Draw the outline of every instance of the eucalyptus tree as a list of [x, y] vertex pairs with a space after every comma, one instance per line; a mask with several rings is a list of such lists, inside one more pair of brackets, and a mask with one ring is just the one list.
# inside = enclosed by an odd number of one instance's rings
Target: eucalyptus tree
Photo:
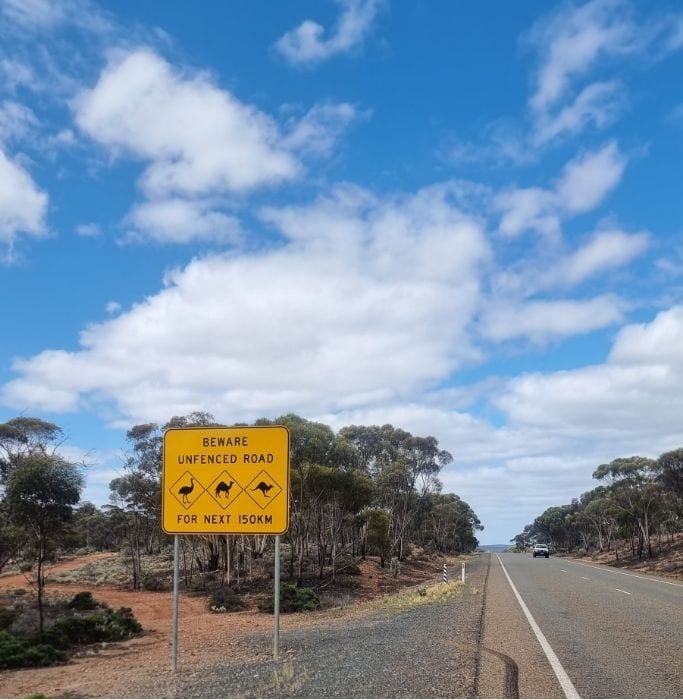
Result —
[[0, 487], [4, 484], [14, 466], [21, 457], [28, 454], [39, 453], [47, 454], [54, 451], [58, 445], [64, 438], [63, 430], [55, 424], [35, 417], [28, 417], [20, 416], [0, 424]]
[[618, 458], [607, 464], [600, 465], [594, 472], [593, 477], [599, 480], [605, 480], [609, 483], [610, 494], [616, 507], [629, 517], [637, 525], [638, 539], [638, 556], [642, 557], [645, 546], [650, 559], [653, 555], [650, 537], [652, 526], [662, 502], [663, 489], [657, 478], [657, 462], [651, 459], [637, 456], [626, 458]]
[[433, 436], [419, 437], [399, 428], [387, 424], [380, 426], [363, 426], [353, 425], [342, 428], [339, 433], [358, 450], [361, 468], [375, 481], [377, 488], [377, 505], [387, 510], [390, 515], [389, 533], [391, 551], [402, 560], [407, 539], [417, 536], [429, 509], [429, 495], [440, 491], [441, 483], [438, 478], [439, 471], [453, 460], [447, 451], [439, 449], [438, 442]]
[[[161, 528], [161, 483], [163, 432], [170, 428], [217, 425], [210, 414], [203, 412], [197, 412], [184, 416], [174, 416], [161, 427], [156, 423], [137, 424], [127, 431], [126, 437], [129, 447], [123, 466], [123, 475], [110, 481], [110, 513], [117, 510], [125, 515], [126, 539], [131, 558], [133, 587], [137, 589], [142, 585], [142, 553], [151, 554], [158, 551], [164, 538]], [[219, 545], [212, 544], [211, 549], [218, 551]]]
[[657, 466], [662, 484], [669, 490], [675, 494], [679, 499], [683, 499], [683, 448], [679, 448], [662, 454], [657, 461]]
[[431, 497], [428, 521], [425, 525], [425, 541], [430, 543], [440, 552], [459, 552], [470, 551], [476, 547], [477, 542], [474, 531], [484, 529], [479, 519], [468, 504], [455, 494], [449, 493], [447, 494], [436, 494]]
[[35, 563], [34, 581], [36, 586], [39, 616], [39, 632], [43, 631], [44, 609], [45, 565], [54, 556], [66, 523], [71, 519], [73, 506], [78, 503], [83, 483], [83, 477], [75, 465], [56, 455], [49, 455], [42, 452], [35, 452], [18, 457], [7, 480], [5, 497], [10, 519], [15, 524], [23, 527], [28, 531], [27, 545], [24, 549], [25, 555]]
[[390, 546], [390, 516], [385, 509], [374, 507], [365, 510], [361, 515], [362, 520], [365, 528], [363, 550], [363, 554], [368, 553], [380, 556], [380, 566], [384, 568], [386, 559], [389, 554]]
[[[291, 500], [290, 527], [285, 539], [289, 546], [289, 577], [301, 583], [306, 559], [312, 552], [313, 536], [316, 536], [319, 568], [324, 560], [327, 537], [321, 534], [325, 529], [322, 521], [326, 507], [332, 514], [332, 522], [338, 522], [338, 502], [334, 501], [334, 473], [352, 471], [359, 465], [358, 452], [342, 435], [336, 435], [330, 427], [322, 423], [308, 420], [294, 414], [287, 414], [272, 420], [262, 418], [255, 424], [265, 426], [274, 424], [283, 425], [288, 428], [290, 439], [290, 462]], [[332, 503], [328, 503], [328, 498], [332, 498]]]
[[10, 516], [4, 493], [9, 476], [25, 456], [35, 454], [52, 454], [63, 438], [63, 430], [55, 424], [35, 417], [19, 416], [0, 424], [0, 572], [8, 562], [15, 558], [26, 540], [27, 534], [22, 523], [12, 522]]
[[534, 520], [532, 530], [536, 542], [547, 542], [554, 548], [565, 548], [570, 552], [580, 538], [572, 518], [580, 506], [576, 503], [559, 506], [552, 506], [548, 508]]

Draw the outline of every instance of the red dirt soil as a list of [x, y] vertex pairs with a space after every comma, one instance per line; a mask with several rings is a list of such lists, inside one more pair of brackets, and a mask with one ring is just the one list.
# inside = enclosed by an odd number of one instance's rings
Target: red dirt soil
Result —
[[[144, 635], [124, 642], [110, 643], [102, 647], [92, 647], [73, 656], [67, 664], [43, 668], [20, 669], [0, 672], [0, 698], [23, 697], [33, 693], [42, 693], [48, 697], [111, 697], [115, 689], [130, 688], [135, 692], [136, 681], [149, 683], [150, 674], [167, 675], [171, 670], [172, 598], [171, 592], [134, 591], [87, 584], [64, 584], [47, 582], [47, 596], [67, 596], [90, 589], [96, 599], [114, 608], [129, 606], [143, 627]], [[271, 646], [256, 651], [240, 643], [244, 633], [269, 632], [273, 629], [273, 618], [256, 610], [219, 614], [209, 612], [207, 604], [207, 595], [181, 595], [179, 605], [179, 655], [181, 665], [199, 656], [204, 664], [219, 660], [229, 653], [232, 658], [271, 658]], [[412, 586], [436, 579], [440, 574], [444, 560], [439, 558], [415, 562], [403, 562], [399, 579], [393, 579], [388, 566], [382, 569], [374, 557], [361, 562], [360, 590], [353, 595], [358, 602], [345, 606], [309, 613], [290, 614], [281, 616], [280, 628], [284, 635], [290, 629], [339, 623], [363, 613], [367, 608], [367, 601]], [[64, 561], [50, 569], [52, 574], [78, 568], [88, 563], [117, 556], [110, 553], [97, 553]], [[0, 593], [17, 588], [28, 588], [24, 574], [0, 574]]]

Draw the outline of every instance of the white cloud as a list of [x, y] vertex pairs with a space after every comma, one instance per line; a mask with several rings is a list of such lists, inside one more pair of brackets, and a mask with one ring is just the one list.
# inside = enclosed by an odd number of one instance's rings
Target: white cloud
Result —
[[[76, 120], [81, 130], [115, 153], [122, 153], [147, 162], [139, 184], [147, 199], [133, 208], [125, 222], [133, 228], [128, 238], [185, 244], [193, 240], [234, 241], [240, 230], [238, 221], [215, 203], [216, 196], [243, 192], [295, 178], [301, 167], [291, 152], [295, 147], [328, 148], [347, 114], [343, 106], [329, 106], [329, 112], [313, 113], [302, 124], [296, 143], [286, 143], [275, 122], [257, 109], [240, 102], [230, 93], [219, 88], [204, 74], [182, 74], [149, 50], [140, 49], [113, 58], [100, 76], [95, 88], [80, 93], [74, 102]], [[305, 122], [310, 143], [306, 142]]]
[[88, 238], [96, 238], [102, 235], [102, 229], [98, 224], [91, 222], [92, 223], [82, 224], [77, 226], [76, 231], [77, 235]]
[[165, 288], [126, 313], [82, 331], [79, 352], [47, 351], [13, 365], [18, 377], [3, 387], [3, 401], [14, 407], [63, 411], [114, 403], [123, 417], [132, 420], [160, 419], [202, 408], [225, 420], [239, 420], [293, 410], [307, 414], [321, 409], [333, 411], [409, 395], [451, 373], [463, 360], [474, 357], [467, 330], [479, 300], [479, 269], [489, 252], [479, 225], [459, 212], [449, 201], [447, 188], [430, 188], [413, 196], [382, 202], [368, 194], [342, 192], [306, 208], [271, 209], [263, 214], [287, 236], [294, 230], [300, 234], [283, 248], [250, 254], [206, 257], [168, 275]]
[[620, 181], [626, 165], [626, 158], [620, 153], [616, 142], [610, 142], [598, 151], [584, 153], [566, 165], [560, 178], [555, 187], [562, 208], [571, 213], [580, 213], [593, 210]]
[[136, 50], [111, 61], [92, 90], [82, 92], [75, 101], [76, 120], [80, 128], [92, 138], [105, 146], [125, 151], [150, 163], [142, 177], [142, 188], [148, 196], [163, 198], [175, 194], [194, 196], [223, 191], [241, 191], [291, 178], [296, 175], [298, 168], [293, 158], [278, 145], [279, 135], [275, 123], [262, 112], [240, 102], [228, 92], [218, 88], [204, 75], [186, 76], [174, 71], [170, 65], [149, 50]]
[[50, 0], [3, 0], [0, 10], [5, 18], [24, 30], [32, 31], [53, 30], [58, 26], [69, 25], [92, 32], [102, 33], [111, 29], [111, 22], [105, 13], [96, 5], [86, 0], [61, 0], [57, 2]]
[[9, 159], [0, 148], [0, 243], [11, 247], [17, 236], [21, 234], [36, 236], [42, 236], [46, 233], [44, 220], [48, 201], [48, 196], [38, 188], [28, 172], [17, 163]]
[[504, 235], [513, 237], [527, 230], [533, 230], [545, 236], [554, 236], [560, 234], [560, 218], [557, 212], [556, 198], [553, 192], [540, 188], [516, 188], [502, 191], [495, 199], [495, 208], [503, 213], [498, 229]]
[[566, 259], [560, 276], [570, 284], [577, 284], [603, 271], [623, 266], [645, 251], [649, 244], [649, 235], [646, 233], [628, 234], [616, 229], [599, 231], [589, 242]]
[[556, 181], [553, 190], [538, 188], [513, 188], [501, 191], [494, 200], [494, 207], [502, 213], [498, 231], [507, 236], [515, 236], [526, 230], [533, 230], [545, 236], [558, 236], [562, 217], [587, 212], [598, 206], [607, 195], [621, 180], [627, 161], [615, 142], [610, 142], [598, 150], [591, 152], [584, 152], [565, 165], [561, 175]]
[[680, 429], [683, 413], [680, 397], [683, 387], [683, 362], [680, 351], [683, 340], [683, 307], [677, 306], [661, 312], [649, 324], [625, 326], [617, 336], [608, 359], [604, 364], [547, 374], [529, 374], [513, 379], [495, 402], [507, 415], [513, 425], [532, 425], [562, 435], [571, 435], [587, 440], [614, 440], [613, 455], [622, 445], [648, 442], [649, 448], [656, 453], [680, 442]]
[[304, 21], [297, 28], [286, 33], [275, 43], [275, 48], [292, 64], [312, 64], [321, 62], [339, 54], [348, 52], [360, 45], [364, 40], [381, 5], [383, 0], [336, 0], [343, 7], [335, 32], [327, 39], [323, 38], [325, 31], [324, 27], [311, 20]]
[[659, 364], [666, 365], [679, 371], [683, 371], [683, 354], [680, 350], [683, 345], [683, 306], [675, 306], [661, 313], [651, 322], [642, 324], [632, 324], [621, 330], [614, 343], [609, 358], [610, 363], [625, 365]]
[[294, 153], [328, 156], [341, 133], [357, 115], [357, 108], [347, 103], [322, 103], [312, 108], [284, 135], [274, 120], [255, 108], [240, 102], [230, 93], [217, 87], [205, 74], [191, 75], [180, 73], [151, 51], [142, 49], [112, 58], [92, 90], [83, 91], [74, 102], [76, 120], [81, 130], [117, 154], [126, 154], [148, 163], [139, 182], [146, 200], [134, 207], [125, 221], [132, 229], [130, 238], [183, 244], [195, 240], [234, 241], [241, 233], [238, 219], [225, 211], [226, 201], [218, 202], [216, 198], [235, 193], [239, 194], [298, 177], [302, 169]]
[[187, 200], [179, 198], [156, 200], [140, 204], [133, 209], [128, 218], [133, 228], [129, 236], [166, 243], [183, 244], [195, 240], [219, 242], [234, 242], [240, 237], [241, 227], [238, 220], [234, 217], [214, 208], [212, 201]]
[[537, 79], [537, 89], [529, 101], [533, 110], [542, 113], [563, 98], [570, 89], [572, 81], [586, 72], [603, 56], [618, 55], [636, 50], [641, 44], [637, 27], [632, 18], [631, 4], [620, 0], [593, 0], [579, 6], [563, 6], [557, 11], [537, 23], [529, 34], [530, 41], [538, 47], [542, 60]]
[[2, 58], [0, 61], [0, 75], [2, 78], [2, 83], [7, 90], [11, 91], [15, 91], [17, 87], [33, 85], [37, 81], [33, 68], [29, 65], [13, 58]]
[[526, 36], [527, 43], [537, 50], [540, 57], [539, 67], [535, 79], [535, 89], [529, 101], [533, 126], [532, 143], [542, 145], [559, 136], [577, 134], [590, 123], [599, 128], [613, 122], [622, 108], [626, 95], [626, 89], [614, 79], [581, 86], [581, 82], [597, 71], [611, 70], [614, 61], [628, 57], [647, 58], [649, 63], [660, 60], [683, 45], [683, 13], [660, 11], [643, 14], [640, 4], [625, 0], [593, 0], [581, 4], [565, 3], [537, 22]]
[[304, 117], [297, 122], [292, 130], [283, 140], [283, 146], [294, 151], [320, 156], [328, 156], [332, 151], [339, 137], [353, 120], [357, 118], [357, 109], [349, 103], [333, 103], [329, 102], [316, 105], [308, 111]]
[[37, 126], [38, 121], [32, 110], [25, 106], [13, 101], [6, 100], [0, 104], [0, 144], [4, 144], [12, 140], [22, 139], [29, 135]]
[[2, 7], [2, 13], [8, 18], [21, 25], [28, 26], [51, 27], [64, 21], [64, 8], [61, 4], [52, 2], [49, 0], [4, 0]]
[[615, 81], [593, 83], [583, 89], [572, 103], [562, 108], [555, 114], [545, 112], [537, 116], [537, 121], [533, 137], [535, 144], [541, 145], [562, 134], [576, 134], [583, 130], [587, 124], [592, 123], [596, 128], [601, 128], [615, 121], [624, 100], [621, 86]]
[[622, 304], [617, 298], [611, 295], [604, 295], [592, 299], [584, 300], [552, 300], [517, 302], [493, 302], [486, 308], [481, 323], [481, 332], [486, 338], [496, 341], [504, 341], [520, 337], [528, 337], [534, 342], [540, 343], [586, 333], [619, 323], [623, 319]]
[[481, 136], [481, 142], [465, 141], [456, 137], [441, 149], [446, 160], [456, 164], [473, 163], [513, 164], [518, 165], [532, 162], [538, 157], [538, 153], [529, 148], [526, 135], [511, 121], [504, 119], [497, 119], [478, 129]]

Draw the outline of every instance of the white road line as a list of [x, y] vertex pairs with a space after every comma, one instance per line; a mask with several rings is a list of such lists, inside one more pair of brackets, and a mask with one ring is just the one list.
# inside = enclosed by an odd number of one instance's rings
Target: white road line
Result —
[[628, 595], [632, 595], [632, 593], [621, 589], [615, 588], [615, 590], [623, 593]]
[[683, 584], [665, 580], [651, 576], [642, 576], [621, 571], [612, 567], [607, 566], [603, 567], [588, 564], [574, 560], [570, 560], [575, 564], [585, 566], [609, 573], [616, 573], [627, 576], [633, 577], [644, 580], [679, 587], [683, 587]]
[[582, 577], [584, 576], [580, 577], [584, 580], [591, 580], [587, 577]]
[[510, 577], [500, 557], [496, 555], [505, 575], [520, 606], [543, 650], [565, 694], [565, 698], [580, 698], [580, 696], [550, 645], [520, 595]]
[[561, 569], [561, 571], [567, 573], [567, 570]]

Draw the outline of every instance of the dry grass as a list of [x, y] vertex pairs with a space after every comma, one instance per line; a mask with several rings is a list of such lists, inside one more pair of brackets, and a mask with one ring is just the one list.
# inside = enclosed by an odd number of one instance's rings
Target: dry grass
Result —
[[454, 581], [447, 583], [438, 583], [430, 586], [418, 587], [381, 598], [377, 603], [377, 606], [382, 609], [397, 610], [404, 610], [414, 608], [423, 605], [444, 602], [457, 595], [463, 587], [462, 581]]

